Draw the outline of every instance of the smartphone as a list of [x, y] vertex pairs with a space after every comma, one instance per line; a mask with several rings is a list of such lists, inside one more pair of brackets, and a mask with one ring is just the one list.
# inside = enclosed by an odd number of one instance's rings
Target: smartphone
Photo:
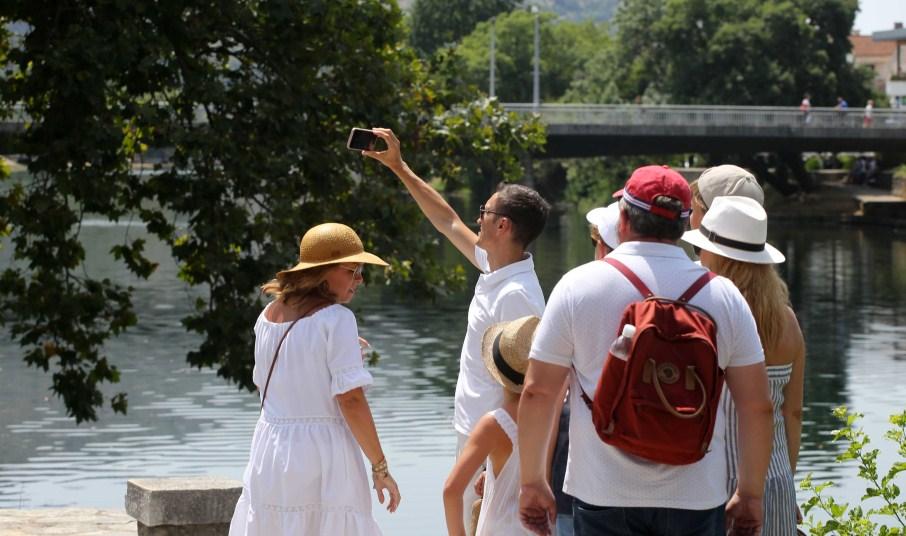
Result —
[[347, 148], [351, 150], [373, 150], [377, 137], [371, 129], [352, 128], [347, 143]]

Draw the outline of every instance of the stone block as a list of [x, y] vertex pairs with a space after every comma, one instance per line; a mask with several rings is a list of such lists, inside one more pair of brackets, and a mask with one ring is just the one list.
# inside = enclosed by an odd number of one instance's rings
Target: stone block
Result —
[[161, 525], [153, 527], [148, 527], [139, 522], [137, 532], [138, 536], [228, 536], [230, 523], [223, 523], [199, 525]]
[[125, 502], [126, 512], [138, 521], [138, 534], [148, 536], [181, 536], [190, 534], [201, 536], [226, 534], [237, 501], [241, 493], [241, 482], [231, 479], [206, 476], [136, 479], [128, 479]]

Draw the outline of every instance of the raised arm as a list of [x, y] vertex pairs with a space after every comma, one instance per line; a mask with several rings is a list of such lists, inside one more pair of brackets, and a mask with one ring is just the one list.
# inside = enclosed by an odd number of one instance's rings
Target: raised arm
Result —
[[787, 330], [793, 361], [793, 365], [790, 379], [784, 390], [784, 401], [781, 409], [784, 419], [784, 426], [791, 468], [795, 473], [801, 441], [805, 359], [805, 342], [796, 317], [792, 309], [788, 309], [788, 325]]
[[410, 193], [423, 213], [437, 230], [447, 237], [456, 248], [474, 265], [480, 269], [475, 257], [475, 246], [479, 237], [462, 220], [459, 216], [440, 194], [412, 171], [402, 159], [399, 140], [390, 129], [374, 128], [373, 132], [387, 144], [387, 149], [383, 151], [362, 151], [363, 155], [370, 157], [380, 162], [396, 174]]

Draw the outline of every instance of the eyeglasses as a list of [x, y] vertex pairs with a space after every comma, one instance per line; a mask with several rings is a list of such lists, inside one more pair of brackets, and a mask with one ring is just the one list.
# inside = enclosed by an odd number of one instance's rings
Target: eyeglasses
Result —
[[353, 272], [353, 277], [355, 278], [359, 278], [363, 277], [363, 272], [364, 264], [359, 264], [355, 269], [340, 265], [342, 266], [340, 267], [351, 272]]
[[479, 206], [479, 218], [483, 218], [486, 213], [494, 214], [498, 215], [502, 217], [511, 217], [507, 214], [503, 213], [486, 209], [484, 204], [483, 206], [483, 204]]

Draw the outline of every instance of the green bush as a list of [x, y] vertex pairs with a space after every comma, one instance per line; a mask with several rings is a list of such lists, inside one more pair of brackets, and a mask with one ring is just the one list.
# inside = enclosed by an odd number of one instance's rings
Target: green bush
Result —
[[898, 179], [906, 179], [906, 164], [902, 164], [895, 168], [893, 172], [893, 176]]
[[807, 172], [813, 172], [822, 169], [823, 165], [821, 159], [818, 155], [812, 155], [805, 160], [804, 166]]
[[852, 170], [855, 160], [856, 162], [856, 157], [851, 154], [839, 154], [837, 157], [841, 165], [841, 169]]
[[[857, 461], [859, 468], [858, 476], [867, 482], [867, 486], [859, 504], [851, 506], [847, 503], [838, 502], [832, 497], [824, 494], [825, 490], [834, 486], [834, 482], [813, 483], [810, 474], [799, 484], [802, 489], [813, 494], [802, 506], [806, 526], [810, 535], [869, 536], [877, 535], [886, 536], [906, 534], [906, 502], [898, 501], [900, 489], [894, 482], [898, 474], [906, 470], [906, 411], [890, 416], [890, 422], [893, 426], [884, 436], [897, 445], [899, 460], [893, 463], [884, 475], [880, 476], [877, 461], [879, 449], [867, 449], [870, 439], [861, 428], [856, 428], [855, 423], [863, 414], [851, 413], [843, 406], [834, 409], [834, 416], [843, 421], [843, 427], [834, 432], [834, 441], [842, 440], [848, 444], [847, 449], [835, 458], [838, 463]], [[828, 517], [827, 521], [816, 520], [810, 513], [817, 509]]]

